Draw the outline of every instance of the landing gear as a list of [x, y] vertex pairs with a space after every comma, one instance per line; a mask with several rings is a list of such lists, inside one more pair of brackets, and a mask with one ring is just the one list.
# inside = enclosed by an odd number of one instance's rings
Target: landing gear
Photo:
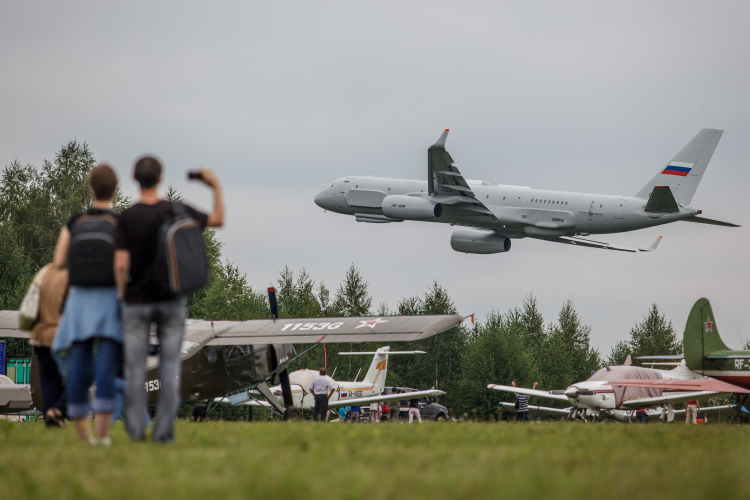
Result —
[[294, 406], [290, 406], [285, 409], [284, 413], [284, 417], [283, 417], [285, 421], [301, 421], [302, 417], [300, 410]]
[[[587, 409], [575, 408], [574, 406], [571, 410], [567, 418], [571, 420], [574, 420], [586, 423], [588, 422], [586, 418], [587, 416]], [[592, 420], [593, 422], [593, 417]]]

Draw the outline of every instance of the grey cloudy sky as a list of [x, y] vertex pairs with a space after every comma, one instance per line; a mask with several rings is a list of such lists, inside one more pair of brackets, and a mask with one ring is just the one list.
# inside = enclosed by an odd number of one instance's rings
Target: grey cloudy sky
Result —
[[[129, 176], [134, 159], [147, 152], [160, 156], [166, 168], [165, 180], [202, 208], [211, 207], [207, 191], [184, 180], [184, 171], [203, 164], [216, 170], [225, 185], [229, 223], [220, 233], [226, 257], [239, 266], [256, 289], [274, 283], [284, 265], [307, 271], [335, 291], [351, 262], [361, 270], [375, 299], [392, 307], [403, 297], [423, 294], [434, 279], [446, 288], [462, 313], [506, 312], [533, 292], [548, 322], [554, 320], [564, 300], [572, 299], [583, 321], [592, 327], [591, 342], [605, 355], [657, 303], [680, 333], [693, 302], [702, 295], [711, 299], [724, 335], [733, 347], [750, 337], [750, 320], [746, 317], [750, 215], [747, 206], [750, 111], [749, 5], [743, 1], [513, 2], [130, 2], [117, 5], [101, 2], [4, 2], [0, 8], [0, 166], [14, 161], [40, 165], [70, 139], [86, 140], [98, 159], [117, 167], [126, 194], [137, 194]], [[452, 130], [446, 146], [467, 178], [542, 188], [612, 194], [633, 194], [703, 127], [726, 130], [693, 202], [706, 216], [743, 224], [740, 230], [685, 223], [599, 238], [625, 246], [645, 246], [661, 234], [665, 238], [656, 253], [637, 255], [571, 247], [532, 240], [516, 240], [507, 255], [462, 255], [451, 250], [449, 226], [421, 223], [370, 225], [323, 211], [312, 203], [317, 190], [344, 175], [372, 175], [425, 179], [427, 149], [446, 127]]]

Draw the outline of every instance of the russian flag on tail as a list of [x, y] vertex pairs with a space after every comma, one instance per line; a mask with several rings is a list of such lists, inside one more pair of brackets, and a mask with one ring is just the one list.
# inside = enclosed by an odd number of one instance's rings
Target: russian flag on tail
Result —
[[687, 176], [691, 170], [694, 165], [690, 163], [672, 162], [662, 171], [662, 174], [682, 176]]

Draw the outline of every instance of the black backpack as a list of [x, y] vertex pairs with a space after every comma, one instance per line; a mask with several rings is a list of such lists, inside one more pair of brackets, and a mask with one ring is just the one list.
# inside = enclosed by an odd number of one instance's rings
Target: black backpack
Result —
[[77, 286], [87, 286], [94, 287], [115, 285], [113, 262], [115, 247], [115, 235], [117, 224], [116, 216], [110, 212], [103, 212], [90, 209], [74, 220], [70, 230], [70, 241], [67, 259], [69, 271], [69, 284]]
[[200, 223], [191, 217], [184, 205], [178, 202], [172, 202], [170, 208], [170, 213], [166, 220], [160, 227], [157, 242], [156, 257], [154, 271], [154, 282], [160, 288], [176, 296], [184, 296], [204, 286], [208, 279], [208, 268], [206, 252]]

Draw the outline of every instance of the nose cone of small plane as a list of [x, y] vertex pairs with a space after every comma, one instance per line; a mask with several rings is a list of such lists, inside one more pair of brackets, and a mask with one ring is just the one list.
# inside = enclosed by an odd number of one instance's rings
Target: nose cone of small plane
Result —
[[577, 399], [579, 395], [579, 391], [574, 387], [569, 387], [564, 393], [564, 395], [570, 399]]

